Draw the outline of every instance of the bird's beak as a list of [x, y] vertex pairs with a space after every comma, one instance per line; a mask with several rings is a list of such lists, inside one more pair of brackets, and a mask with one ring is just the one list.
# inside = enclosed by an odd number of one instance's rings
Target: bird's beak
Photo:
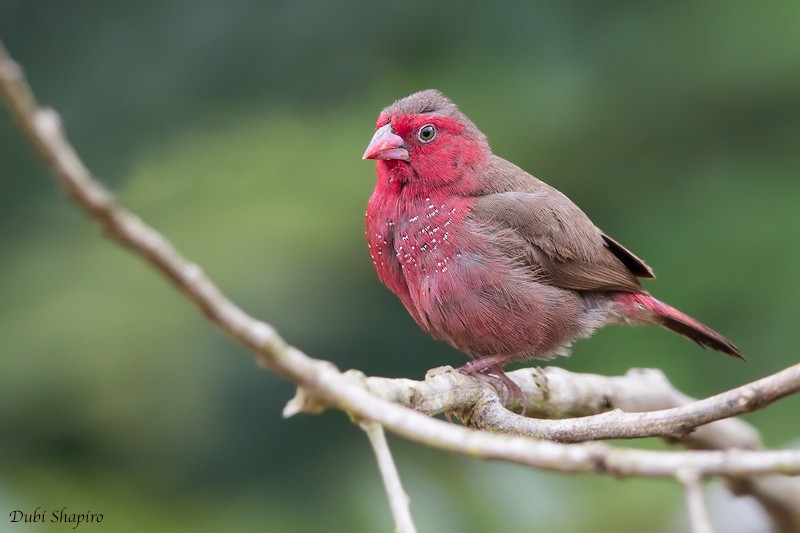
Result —
[[362, 159], [400, 160], [409, 161], [409, 153], [407, 148], [403, 147], [404, 140], [394, 132], [391, 127], [391, 123], [387, 123], [376, 131], [366, 150], [363, 155]]

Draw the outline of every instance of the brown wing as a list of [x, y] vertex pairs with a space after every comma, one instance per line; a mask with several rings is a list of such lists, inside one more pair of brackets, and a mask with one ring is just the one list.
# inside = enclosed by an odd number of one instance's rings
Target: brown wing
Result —
[[[496, 232], [504, 237], [496, 240], [500, 246], [509, 246], [508, 253], [518, 255], [521, 247], [525, 252], [525, 259], [534, 271], [546, 276], [549, 282], [558, 287], [581, 291], [609, 291], [644, 292], [636, 277], [653, 277], [652, 270], [640, 259], [598, 229], [579, 208], [560, 192], [525, 173], [524, 179], [518, 175], [512, 179], [517, 190], [524, 184], [525, 191], [489, 192], [478, 199], [472, 218], [481, 231]], [[502, 160], [503, 165], [495, 165], [493, 170], [520, 173], [524, 171]], [[512, 229], [512, 240], [507, 234]]]

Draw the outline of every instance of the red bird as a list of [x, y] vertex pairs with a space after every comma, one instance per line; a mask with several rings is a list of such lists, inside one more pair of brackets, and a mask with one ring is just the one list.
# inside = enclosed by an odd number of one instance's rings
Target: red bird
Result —
[[491, 152], [487, 139], [456, 105], [436, 90], [425, 90], [397, 101], [381, 112], [374, 135], [362, 158], [376, 160], [377, 183], [366, 212], [366, 235], [371, 256], [380, 280], [398, 297], [421, 328], [436, 339], [442, 340], [474, 359], [460, 369], [464, 373], [501, 381], [514, 392], [519, 390], [501, 369], [507, 362], [567, 355], [571, 343], [610, 323], [659, 324], [700, 344], [742, 359], [741, 353], [730, 341], [693, 318], [656, 299], [643, 289], [636, 277], [654, 278], [652, 270], [640, 259], [602, 231], [565, 195]]

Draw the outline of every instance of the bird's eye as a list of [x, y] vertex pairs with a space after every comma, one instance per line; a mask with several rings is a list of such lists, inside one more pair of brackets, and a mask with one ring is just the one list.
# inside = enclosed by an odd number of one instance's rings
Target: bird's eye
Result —
[[427, 143], [433, 140], [436, 135], [436, 127], [432, 124], [427, 124], [420, 128], [418, 134], [418, 138], [422, 143]]

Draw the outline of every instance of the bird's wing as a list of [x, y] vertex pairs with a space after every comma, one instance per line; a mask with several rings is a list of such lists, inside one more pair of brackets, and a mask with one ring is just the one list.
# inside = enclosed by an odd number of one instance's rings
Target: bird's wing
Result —
[[602, 233], [577, 206], [561, 193], [529, 175], [532, 181], [526, 192], [515, 191], [490, 193], [480, 197], [472, 214], [472, 221], [477, 231], [504, 236], [494, 242], [509, 248], [503, 252], [519, 256], [522, 248], [524, 259], [538, 275], [544, 275], [553, 286], [580, 291], [609, 291], [644, 292], [636, 277], [654, 277], [652, 270], [640, 259], [614, 240]]

